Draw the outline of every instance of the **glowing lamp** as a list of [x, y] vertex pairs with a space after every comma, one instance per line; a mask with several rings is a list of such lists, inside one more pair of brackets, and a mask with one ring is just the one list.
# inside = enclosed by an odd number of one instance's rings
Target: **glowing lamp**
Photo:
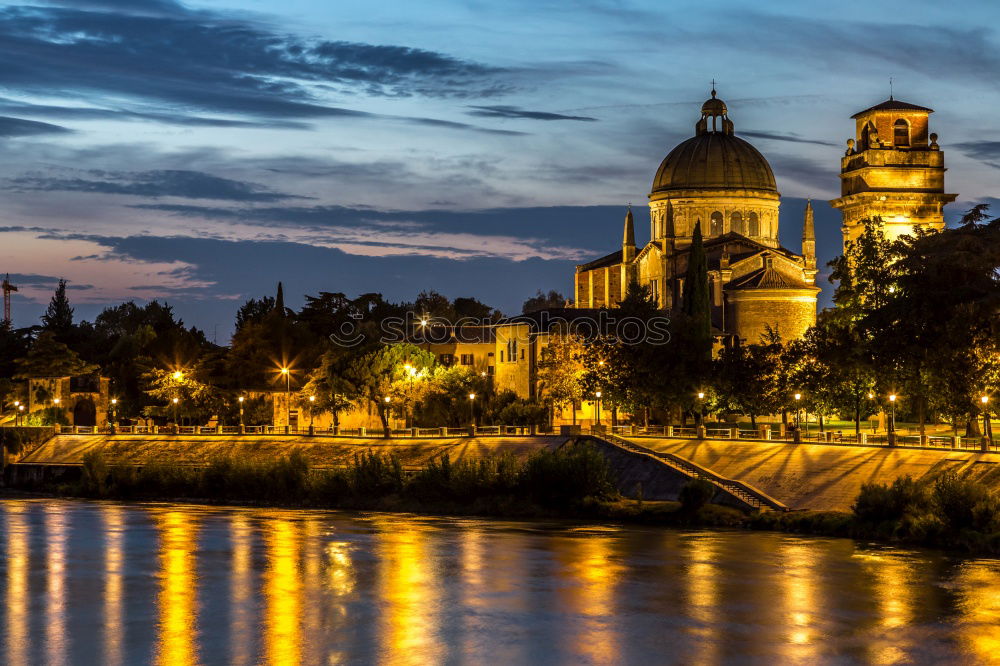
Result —
[[699, 392], [697, 395], [697, 396], [699, 400], [704, 399], [705, 395], [704, 392]]
[[801, 400], [802, 395], [800, 393], [796, 393], [795, 395], [794, 393], [794, 398], [796, 401]]
[[891, 402], [895, 402], [897, 396], [894, 394], [893, 394], [889, 396], [890, 403]]
[[183, 379], [183, 373], [180, 371], [176, 371], [172, 374], [172, 378], [176, 381], [179, 381]]
[[476, 396], [476, 394], [474, 393], [470, 393], [469, 395], [469, 399], [472, 400], [474, 400]]

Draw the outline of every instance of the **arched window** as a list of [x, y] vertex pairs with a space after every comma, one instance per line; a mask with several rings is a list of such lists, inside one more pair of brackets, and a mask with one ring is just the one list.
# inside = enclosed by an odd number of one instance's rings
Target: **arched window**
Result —
[[724, 233], [724, 229], [723, 216], [721, 212], [716, 211], [711, 214], [709, 235], [713, 237], [720, 236]]
[[744, 226], [744, 222], [741, 213], [737, 211], [732, 213], [730, 219], [730, 230], [741, 235], [745, 235], [746, 231]]
[[909, 125], [905, 119], [897, 119], [894, 124], [894, 146], [910, 146]]
[[748, 218], [749, 225], [748, 234], [751, 237], [756, 237], [760, 236], [760, 228], [758, 216], [756, 212], [750, 212]]

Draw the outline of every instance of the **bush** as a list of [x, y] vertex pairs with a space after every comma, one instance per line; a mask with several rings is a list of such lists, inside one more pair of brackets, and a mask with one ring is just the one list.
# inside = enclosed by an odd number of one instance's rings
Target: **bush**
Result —
[[542, 504], [563, 505], [589, 497], [600, 499], [612, 499], [617, 493], [611, 469], [606, 458], [592, 445], [588, 443], [562, 447], [555, 451], [543, 450], [531, 456], [523, 465], [520, 476], [520, 485], [526, 494]]
[[995, 497], [983, 483], [960, 477], [954, 473], [949, 473], [938, 478], [934, 484], [932, 494], [935, 510], [947, 528], [954, 532], [971, 529], [983, 532], [997, 531], [1000, 518], [1000, 504]]
[[367, 498], [375, 497], [398, 493], [402, 490], [404, 483], [402, 466], [398, 457], [392, 454], [384, 455], [369, 451], [354, 456], [353, 464], [348, 468], [348, 479], [351, 492], [358, 497]]
[[853, 514], [861, 521], [871, 523], [879, 523], [887, 521], [898, 521], [909, 515], [916, 515], [929, 509], [929, 499], [926, 487], [915, 481], [909, 475], [895, 479], [891, 485], [872, 482], [863, 484], [856, 500], [852, 507]]
[[688, 513], [695, 513], [708, 504], [716, 492], [716, 486], [707, 480], [695, 478], [687, 482], [681, 489], [679, 495], [679, 500], [681, 504], [681, 510]]
[[95, 449], [84, 454], [83, 459], [81, 483], [84, 493], [98, 497], [104, 497], [108, 491], [108, 481], [111, 474], [103, 454]]

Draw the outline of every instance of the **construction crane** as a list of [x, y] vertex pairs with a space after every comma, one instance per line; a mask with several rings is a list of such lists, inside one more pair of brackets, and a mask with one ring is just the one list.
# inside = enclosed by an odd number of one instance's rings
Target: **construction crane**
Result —
[[9, 273], [0, 285], [2, 289], [3, 295], [3, 324], [7, 325], [11, 325], [11, 305], [10, 294], [18, 291], [18, 288], [10, 282]]

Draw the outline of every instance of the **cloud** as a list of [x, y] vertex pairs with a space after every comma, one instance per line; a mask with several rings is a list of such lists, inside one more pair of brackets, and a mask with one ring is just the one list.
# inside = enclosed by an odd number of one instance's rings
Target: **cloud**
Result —
[[17, 191], [65, 191], [139, 196], [156, 198], [168, 196], [192, 199], [209, 199], [251, 202], [270, 202], [306, 198], [272, 191], [259, 184], [232, 180], [197, 171], [179, 170], [163, 170], [139, 172], [110, 172], [94, 170], [87, 172], [92, 178], [58, 178], [39, 176], [24, 176], [7, 180], [10, 189]]
[[556, 113], [526, 110], [516, 106], [498, 105], [491, 106], [475, 105], [470, 105], [471, 111], [467, 111], [469, 115], [484, 117], [511, 119], [527, 119], [548, 121], [561, 120], [584, 121], [596, 121], [596, 118], [585, 116], [567, 115]]
[[992, 167], [1000, 169], [1000, 141], [977, 141], [973, 142], [964, 142], [952, 144], [953, 147], [963, 154], [972, 158], [980, 161]]
[[270, 30], [262, 25], [219, 12], [197, 11], [169, 2], [132, 2], [122, 6], [109, 2], [63, 4], [59, 6], [10, 6], [0, 9], [0, 57], [6, 64], [0, 71], [0, 84], [8, 89], [48, 95], [69, 93], [118, 99], [165, 102], [190, 108], [265, 118], [367, 117], [372, 114], [325, 104], [329, 91], [362, 92], [371, 96], [419, 96], [445, 98], [483, 98], [511, 91], [506, 70], [437, 52], [402, 46], [304, 39]]
[[58, 134], [72, 132], [68, 129], [57, 125], [47, 123], [4, 116], [0, 116], [0, 137], [30, 136], [44, 134]]
[[803, 138], [793, 133], [784, 134], [772, 132], [749, 130], [742, 130], [737, 132], [739, 135], [762, 139], [798, 143], [812, 144], [828, 146], [836, 146], [837, 144], [830, 142], [819, 140]]

